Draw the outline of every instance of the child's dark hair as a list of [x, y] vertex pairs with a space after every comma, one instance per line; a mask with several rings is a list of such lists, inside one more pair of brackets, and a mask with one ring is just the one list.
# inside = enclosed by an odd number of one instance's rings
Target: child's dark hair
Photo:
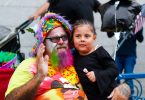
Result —
[[92, 22], [91, 24], [91, 22], [87, 20], [81, 19], [82, 20], [77, 20], [73, 25], [73, 33], [75, 29], [80, 25], [89, 25], [91, 29], [92, 33], [93, 32], [96, 36], [97, 34], [95, 30], [95, 28], [93, 24]]

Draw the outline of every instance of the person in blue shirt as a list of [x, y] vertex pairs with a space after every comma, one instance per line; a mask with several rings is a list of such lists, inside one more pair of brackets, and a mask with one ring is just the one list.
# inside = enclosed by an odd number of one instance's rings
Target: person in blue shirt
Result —
[[[118, 44], [119, 43], [123, 40], [125, 35], [128, 34], [130, 35], [126, 38], [126, 40], [122, 43], [123, 44], [119, 46], [121, 47], [117, 50], [116, 55], [115, 61], [117, 65], [117, 66], [120, 74], [121, 73], [124, 71], [124, 73], [133, 73], [136, 62], [137, 56], [137, 41], [139, 42], [143, 42], [144, 39], [143, 34], [143, 29], [140, 30], [140, 31], [135, 34], [134, 35], [126, 32], [122, 32], [120, 35], [120, 39], [118, 40]], [[131, 80], [132, 81], [128, 81], [128, 85], [129, 84], [131, 88], [131, 92], [132, 94], [134, 93], [133, 86], [133, 81]]]

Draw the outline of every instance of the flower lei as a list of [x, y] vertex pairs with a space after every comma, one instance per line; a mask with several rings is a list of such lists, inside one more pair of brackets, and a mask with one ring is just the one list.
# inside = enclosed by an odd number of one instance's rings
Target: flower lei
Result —
[[[79, 79], [74, 67], [75, 66], [70, 65], [72, 66], [69, 66], [66, 68], [60, 71], [61, 75], [65, 78], [72, 84], [77, 84], [79, 81]], [[56, 73], [57, 75], [58, 67], [54, 67], [50, 65], [49, 64], [48, 70], [48, 74], [50, 77], [55, 75]]]

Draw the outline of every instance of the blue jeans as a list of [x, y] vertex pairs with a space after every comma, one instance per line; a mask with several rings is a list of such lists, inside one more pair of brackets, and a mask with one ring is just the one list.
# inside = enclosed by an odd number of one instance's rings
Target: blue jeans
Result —
[[[134, 68], [136, 63], [136, 57], [135, 56], [131, 56], [127, 57], [128, 56], [123, 56], [119, 57], [121, 56], [116, 56], [115, 63], [116, 61], [116, 63], [120, 74], [121, 73], [124, 71], [124, 73], [133, 73]], [[133, 83], [133, 81], [132, 80], [128, 80], [128, 82], [127, 82], [131, 89], [131, 93], [133, 96], [134, 91], [133, 86], [134, 88]]]

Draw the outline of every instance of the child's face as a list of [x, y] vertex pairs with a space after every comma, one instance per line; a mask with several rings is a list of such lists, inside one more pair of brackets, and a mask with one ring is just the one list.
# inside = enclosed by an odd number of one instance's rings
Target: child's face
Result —
[[75, 29], [73, 35], [73, 42], [75, 47], [78, 51], [79, 53], [83, 55], [88, 54], [94, 49], [94, 44], [93, 46], [94, 42], [95, 38], [96, 40], [96, 36], [92, 31], [92, 27], [91, 29], [90, 25], [80, 25], [76, 28]]

